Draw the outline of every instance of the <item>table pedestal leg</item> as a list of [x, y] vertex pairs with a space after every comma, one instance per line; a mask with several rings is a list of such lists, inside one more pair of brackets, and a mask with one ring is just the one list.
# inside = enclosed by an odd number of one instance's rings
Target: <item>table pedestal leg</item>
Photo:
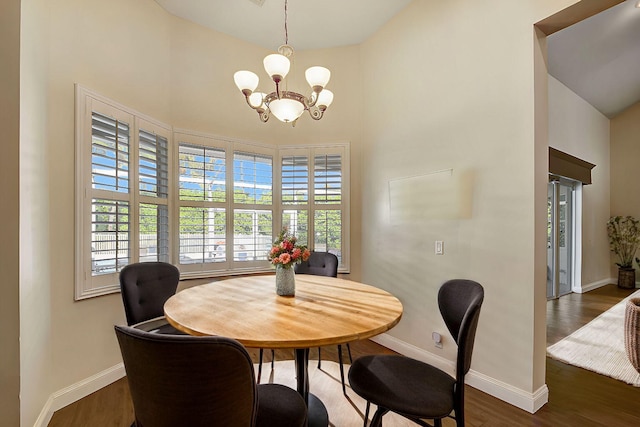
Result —
[[307, 403], [308, 411], [308, 427], [328, 427], [329, 423], [328, 414], [326, 408], [320, 399], [309, 392], [309, 378], [308, 371], [309, 349], [295, 349], [297, 390]]

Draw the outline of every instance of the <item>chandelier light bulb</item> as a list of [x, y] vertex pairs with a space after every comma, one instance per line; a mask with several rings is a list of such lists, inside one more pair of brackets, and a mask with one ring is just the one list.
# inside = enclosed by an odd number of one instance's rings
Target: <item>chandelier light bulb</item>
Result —
[[279, 54], [270, 54], [264, 58], [263, 62], [265, 70], [270, 77], [277, 83], [278, 83], [284, 79], [288, 73], [290, 68], [290, 62], [288, 58], [283, 55]]
[[316, 93], [321, 91], [328, 83], [331, 75], [330, 70], [324, 67], [318, 66], [314, 66], [307, 69], [305, 73], [306, 80]]
[[249, 97], [249, 103], [252, 107], [257, 109], [258, 108], [262, 106], [265, 95], [264, 93], [260, 92], [253, 92]]
[[297, 101], [289, 99], [277, 99], [270, 102], [269, 107], [274, 116], [278, 119], [283, 122], [292, 122], [296, 120], [301, 116], [304, 111], [304, 105]]
[[254, 73], [250, 71], [243, 70], [235, 73], [234, 78], [235, 83], [239, 90], [246, 96], [250, 95], [257, 87], [259, 83], [259, 77]]
[[334, 95], [333, 94], [330, 90], [324, 89], [318, 95], [317, 101], [316, 104], [321, 110], [326, 110], [326, 108], [330, 106], [333, 100]]

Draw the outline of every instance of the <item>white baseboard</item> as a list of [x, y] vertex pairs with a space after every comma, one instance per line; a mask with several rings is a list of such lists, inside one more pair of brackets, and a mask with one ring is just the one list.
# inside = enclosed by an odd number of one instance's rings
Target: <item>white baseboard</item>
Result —
[[98, 390], [116, 381], [125, 376], [125, 370], [122, 362], [116, 365], [58, 391], [52, 394], [47, 401], [33, 427], [46, 427], [53, 416], [54, 412], [93, 393]]
[[[580, 288], [575, 289], [572, 291], [579, 293], [584, 293], [601, 287], [610, 284], [616, 284], [618, 280], [615, 278], [609, 278], [594, 282], [589, 284], [585, 285]], [[635, 281], [635, 287], [636, 289], [640, 288], [640, 281]]]
[[[546, 384], [541, 387], [534, 393], [527, 392], [473, 370], [470, 370], [466, 377], [466, 383], [475, 388], [519, 408], [529, 412], [534, 413], [548, 402], [548, 389]], [[372, 341], [391, 349], [401, 354], [430, 364], [448, 373], [453, 376], [455, 369], [454, 361], [450, 361], [413, 345], [400, 340], [387, 334], [383, 334], [378, 336], [371, 338]]]
[[617, 279], [612, 278], [608, 278], [602, 280], [590, 283], [574, 289], [573, 291], [579, 293], [583, 293], [588, 292], [606, 285], [609, 284], [618, 282], [617, 281]]

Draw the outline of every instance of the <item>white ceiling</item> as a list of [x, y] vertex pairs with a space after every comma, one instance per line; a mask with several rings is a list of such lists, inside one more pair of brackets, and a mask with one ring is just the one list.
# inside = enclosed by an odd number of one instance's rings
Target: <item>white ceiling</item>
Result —
[[640, 101], [640, 8], [634, 7], [639, 0], [628, 0], [620, 4], [558, 32], [548, 36], [548, 61], [550, 74], [583, 98], [607, 117], [612, 118], [628, 107]]
[[[559, 80], [605, 115], [611, 118], [640, 100], [640, 8], [634, 7], [638, 0], [627, 0], [619, 5], [553, 34], [548, 37], [548, 61], [550, 74]], [[289, 0], [287, 9], [289, 44], [298, 50], [333, 47], [362, 43], [407, 5], [412, 0]], [[284, 42], [284, 0], [154, 0], [172, 14], [274, 51]]]
[[[408, 4], [412, 0], [289, 0], [287, 9], [289, 44], [298, 50], [343, 46], [361, 43], [376, 31]], [[274, 51], [285, 42], [284, 19], [285, 0], [155, 0], [158, 4], [172, 14]]]

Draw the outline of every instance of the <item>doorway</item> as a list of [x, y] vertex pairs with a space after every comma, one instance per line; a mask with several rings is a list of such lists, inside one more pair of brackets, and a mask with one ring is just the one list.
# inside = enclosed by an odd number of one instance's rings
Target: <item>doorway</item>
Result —
[[548, 185], [548, 198], [547, 202], [548, 212], [547, 241], [547, 299], [554, 299], [572, 292], [576, 268], [576, 219], [577, 215], [576, 190], [580, 183], [569, 179], [551, 176]]

